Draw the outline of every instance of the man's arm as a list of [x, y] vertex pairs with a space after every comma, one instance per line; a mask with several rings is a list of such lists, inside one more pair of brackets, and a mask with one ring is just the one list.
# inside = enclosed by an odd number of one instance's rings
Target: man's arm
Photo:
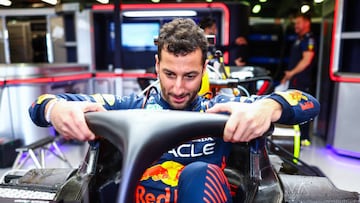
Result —
[[[50, 121], [53, 126], [59, 134], [60, 134], [66, 139], [74, 139], [82, 141], [91, 140], [95, 139], [95, 135], [91, 132], [86, 123], [84, 115], [87, 112], [106, 111], [104, 107], [100, 103], [96, 103], [79, 101], [57, 101], [54, 99], [49, 101], [45, 107], [45, 116], [49, 114]], [[51, 109], [48, 108], [51, 107]]]
[[217, 49], [223, 52], [229, 51], [234, 48], [237, 47], [241, 46], [245, 46], [247, 45], [247, 41], [245, 37], [240, 36], [236, 38], [235, 41], [234, 41], [227, 45], [216, 45], [216, 49]]
[[272, 99], [265, 99], [250, 103], [245, 103], [233, 102], [217, 104], [206, 112], [211, 113], [226, 112], [230, 113], [230, 117], [225, 126], [224, 133], [224, 141], [231, 142], [247, 142], [251, 140], [264, 134], [269, 128], [272, 122], [276, 121], [281, 117], [282, 107], [279, 103]]
[[302, 55], [302, 58], [292, 70], [286, 71], [285, 70], [285, 74], [282, 80], [281, 79], [281, 83], [284, 83], [289, 80], [297, 74], [305, 70], [311, 63], [315, 55], [314, 51], [304, 51]]
[[65, 94], [56, 94], [58, 95], [50, 94], [44, 94], [39, 96], [32, 104], [29, 108], [28, 110], [30, 115], [30, 117], [35, 124], [41, 127], [47, 127], [52, 125], [48, 121], [49, 113], [47, 113], [47, 109], [50, 105], [48, 107], [48, 103], [52, 103], [59, 100], [64, 101], [86, 101], [96, 103], [100, 103], [105, 106], [109, 105], [108, 104], [105, 100], [102, 95], [93, 95], [73, 94], [69, 94], [63, 93]]
[[61, 94], [55, 95], [49, 94], [45, 94], [38, 97], [29, 109], [29, 113], [32, 120], [37, 126], [44, 127], [53, 126], [62, 136], [68, 139], [87, 140], [91, 140], [95, 138], [92, 132], [88, 128], [85, 121], [84, 114], [85, 112], [96, 111], [102, 111], [116, 109], [124, 109], [135, 108], [142, 104], [142, 99], [134, 95], [127, 97], [117, 97], [113, 95], [105, 94], [84, 95], [82, 94]]
[[271, 124], [275, 122], [289, 125], [302, 123], [310, 120], [317, 116], [319, 112], [320, 106], [317, 100], [310, 95], [297, 90], [290, 90], [286, 92], [274, 93], [264, 97], [251, 103], [232, 102], [217, 104], [206, 112], [215, 113], [226, 112], [231, 114], [224, 130], [224, 140], [232, 142], [247, 142], [262, 135], [267, 131]]
[[38, 97], [36, 101], [33, 103], [29, 109], [29, 113], [31, 118], [33, 122], [39, 126], [45, 127], [48, 126], [53, 126], [59, 134], [60, 134], [66, 139], [75, 139], [83, 141], [88, 140], [93, 140], [95, 136], [88, 128], [85, 121], [84, 116], [84, 112], [95, 111], [106, 111], [102, 104], [95, 101], [85, 101], [87, 100], [86, 96], [66, 94], [59, 96], [49, 94], [45, 94]]

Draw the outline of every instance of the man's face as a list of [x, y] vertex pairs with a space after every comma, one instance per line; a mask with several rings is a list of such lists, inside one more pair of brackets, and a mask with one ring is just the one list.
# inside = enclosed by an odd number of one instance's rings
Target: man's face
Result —
[[307, 22], [304, 18], [300, 17], [296, 17], [298, 18], [295, 18], [294, 24], [295, 32], [299, 35], [303, 35], [307, 32], [310, 31], [308, 30], [310, 25], [308, 21]]
[[196, 49], [195, 51], [184, 56], [180, 55], [176, 56], [171, 53], [167, 52], [166, 50], [162, 50], [161, 55], [161, 62], [156, 57], [156, 70], [159, 77], [162, 95], [162, 96], [170, 105], [174, 109], [181, 110], [186, 108], [196, 97], [201, 85], [205, 64], [202, 64], [202, 53], [200, 49]]
[[217, 33], [217, 28], [215, 23], [210, 27], [208, 27], [204, 29], [204, 33], [207, 35], [216, 35]]

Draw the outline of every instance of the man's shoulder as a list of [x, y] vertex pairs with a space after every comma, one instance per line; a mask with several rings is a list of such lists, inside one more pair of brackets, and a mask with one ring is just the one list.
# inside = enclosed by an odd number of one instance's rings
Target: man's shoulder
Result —
[[309, 32], [305, 34], [303, 39], [308, 40], [315, 40], [315, 36], [314, 35], [312, 32]]
[[309, 32], [305, 34], [301, 42], [302, 45], [301, 46], [303, 47], [304, 51], [311, 51], [315, 50], [316, 44], [315, 38], [313, 34], [311, 33], [313, 32]]
[[219, 94], [217, 95], [210, 100], [211, 102], [216, 103], [223, 103], [235, 101], [239, 101], [240, 100], [240, 96], [236, 96], [224, 94]]

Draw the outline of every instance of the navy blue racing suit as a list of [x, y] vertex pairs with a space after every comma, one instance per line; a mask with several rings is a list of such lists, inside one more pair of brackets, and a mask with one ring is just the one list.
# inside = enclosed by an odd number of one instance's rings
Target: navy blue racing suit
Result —
[[[222, 138], [215, 138], [210, 137], [194, 140], [184, 143], [173, 149], [165, 153], [145, 171], [136, 190], [135, 198], [137, 203], [154, 202], [232, 202], [228, 183], [222, 171], [226, 165], [226, 160], [230, 152], [231, 147], [231, 143], [224, 142]], [[223, 95], [218, 95], [210, 100], [199, 96], [184, 111], [192, 111], [203, 112], [217, 103], [222, 103], [233, 101], [250, 103], [262, 98], [271, 98], [281, 104], [283, 111], [278, 123], [286, 124], [290, 125], [307, 121], [311, 119], [317, 115], [319, 111], [319, 103], [310, 95], [297, 91], [290, 91], [283, 93], [274, 93], [270, 95], [263, 96], [241, 97], [230, 97]], [[140, 109], [142, 108], [152, 110], [167, 109], [171, 109], [168, 103], [162, 98], [160, 93], [153, 93], [147, 98], [133, 94], [129, 96], [117, 96], [105, 94], [86, 95], [78, 94], [64, 94], [52, 95], [48, 94], [42, 95], [35, 101], [29, 109], [30, 116], [34, 123], [44, 127], [52, 125], [44, 119], [44, 111], [46, 103], [54, 98], [62, 98], [71, 101], [87, 101], [100, 103], [108, 110], [131, 109]]]

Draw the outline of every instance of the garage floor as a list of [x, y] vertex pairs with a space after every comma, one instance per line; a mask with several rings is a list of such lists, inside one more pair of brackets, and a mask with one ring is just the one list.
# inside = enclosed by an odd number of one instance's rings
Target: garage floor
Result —
[[317, 137], [314, 137], [313, 140], [312, 145], [301, 149], [301, 153], [300, 158], [308, 164], [316, 166], [321, 169], [324, 174], [340, 189], [351, 191], [360, 192], [360, 159], [356, 158], [348, 157], [336, 154], [333, 150], [325, 146], [324, 141]]

